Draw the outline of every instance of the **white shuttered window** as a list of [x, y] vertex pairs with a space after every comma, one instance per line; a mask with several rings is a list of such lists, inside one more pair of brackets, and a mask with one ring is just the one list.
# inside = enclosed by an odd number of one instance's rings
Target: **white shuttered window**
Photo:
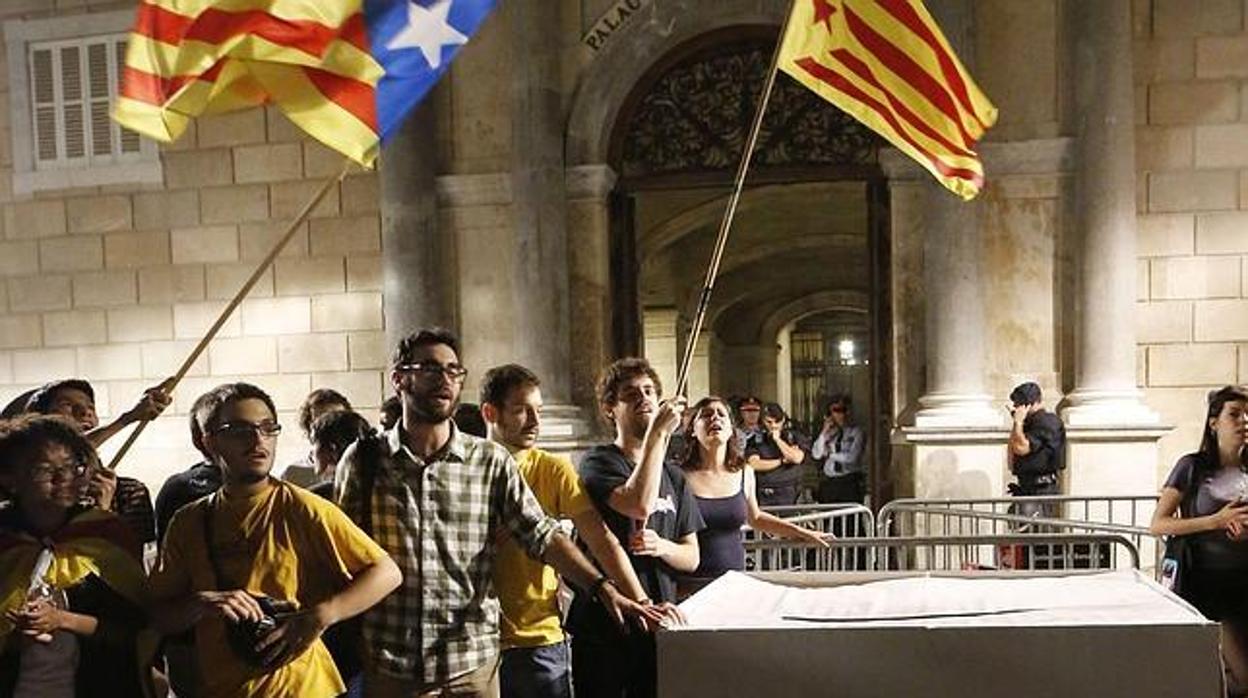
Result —
[[160, 170], [157, 144], [117, 125], [110, 117], [118, 93], [124, 60], [126, 33], [132, 12], [121, 12], [7, 23], [4, 30], [9, 49], [14, 151], [14, 192], [21, 194], [38, 190], [141, 182], [160, 182]]

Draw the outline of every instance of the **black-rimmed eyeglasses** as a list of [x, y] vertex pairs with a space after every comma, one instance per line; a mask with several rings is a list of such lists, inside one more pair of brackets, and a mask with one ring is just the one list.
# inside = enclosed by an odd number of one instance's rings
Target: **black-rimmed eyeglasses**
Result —
[[282, 427], [278, 422], [266, 421], [258, 423], [240, 421], [238, 422], [227, 422], [218, 426], [213, 430], [213, 434], [238, 438], [249, 436], [253, 433], [265, 438], [275, 438], [281, 433]]
[[451, 381], [462, 381], [466, 376], [469, 370], [458, 364], [449, 364], [445, 365], [435, 362], [413, 362], [415, 363], [397, 365], [395, 370], [402, 372], [413, 373], [428, 377], [444, 376]]

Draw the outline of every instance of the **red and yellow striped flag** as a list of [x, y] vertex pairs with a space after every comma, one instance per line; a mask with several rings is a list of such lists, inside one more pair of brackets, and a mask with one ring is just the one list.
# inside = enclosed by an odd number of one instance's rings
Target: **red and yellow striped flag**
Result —
[[128, 46], [121, 91], [113, 118], [126, 127], [161, 141], [174, 141], [197, 115], [232, 111], [271, 102], [305, 132], [363, 165], [370, 165], [377, 156], [381, 143], [396, 132], [405, 115], [427, 94], [494, 7], [495, 0], [193, 0], [140, 0]]
[[373, 87], [384, 71], [370, 53], [359, 0], [318, 4], [300, 0], [141, 0], [135, 25], [129, 38], [122, 90], [115, 111], [115, 118], [129, 128], [162, 141], [174, 141], [196, 114], [227, 112], [275, 100], [295, 123], [328, 145], [366, 165], [375, 157], [378, 138], [372, 99]]
[[965, 70], [921, 0], [795, 0], [779, 56], [779, 68], [879, 134], [931, 172], [946, 187], [966, 200], [976, 196], [984, 184], [983, 166], [974, 148], [986, 130], [995, 123], [998, 112]]

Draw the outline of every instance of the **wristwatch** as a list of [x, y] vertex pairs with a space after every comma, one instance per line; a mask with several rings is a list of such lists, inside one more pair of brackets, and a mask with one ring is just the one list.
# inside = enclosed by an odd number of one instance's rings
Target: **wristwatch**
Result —
[[589, 591], [592, 597], [596, 599], [605, 584], [610, 583], [610, 579], [606, 574], [602, 574], [591, 584]]

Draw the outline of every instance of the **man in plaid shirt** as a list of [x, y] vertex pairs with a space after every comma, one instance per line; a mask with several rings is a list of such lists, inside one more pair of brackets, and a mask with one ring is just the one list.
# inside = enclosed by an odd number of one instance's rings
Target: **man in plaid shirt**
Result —
[[658, 623], [661, 613], [625, 598], [604, 575], [600, 574], [541, 509], [505, 447], [458, 431], [452, 420], [467, 371], [459, 362], [458, 340], [448, 331], [437, 328], [421, 330], [399, 342], [389, 378], [404, 407], [399, 423], [380, 437], [380, 443], [358, 442], [345, 452], [336, 473], [336, 498], [344, 510], [377, 540], [404, 571], [404, 584], [364, 616], [366, 663], [365, 693], [371, 697], [415, 696], [437, 691], [469, 696], [498, 696], [499, 606], [491, 585], [499, 534], [511, 535], [530, 555], [549, 564], [576, 585], [594, 595], [619, 624], [629, 615]]

